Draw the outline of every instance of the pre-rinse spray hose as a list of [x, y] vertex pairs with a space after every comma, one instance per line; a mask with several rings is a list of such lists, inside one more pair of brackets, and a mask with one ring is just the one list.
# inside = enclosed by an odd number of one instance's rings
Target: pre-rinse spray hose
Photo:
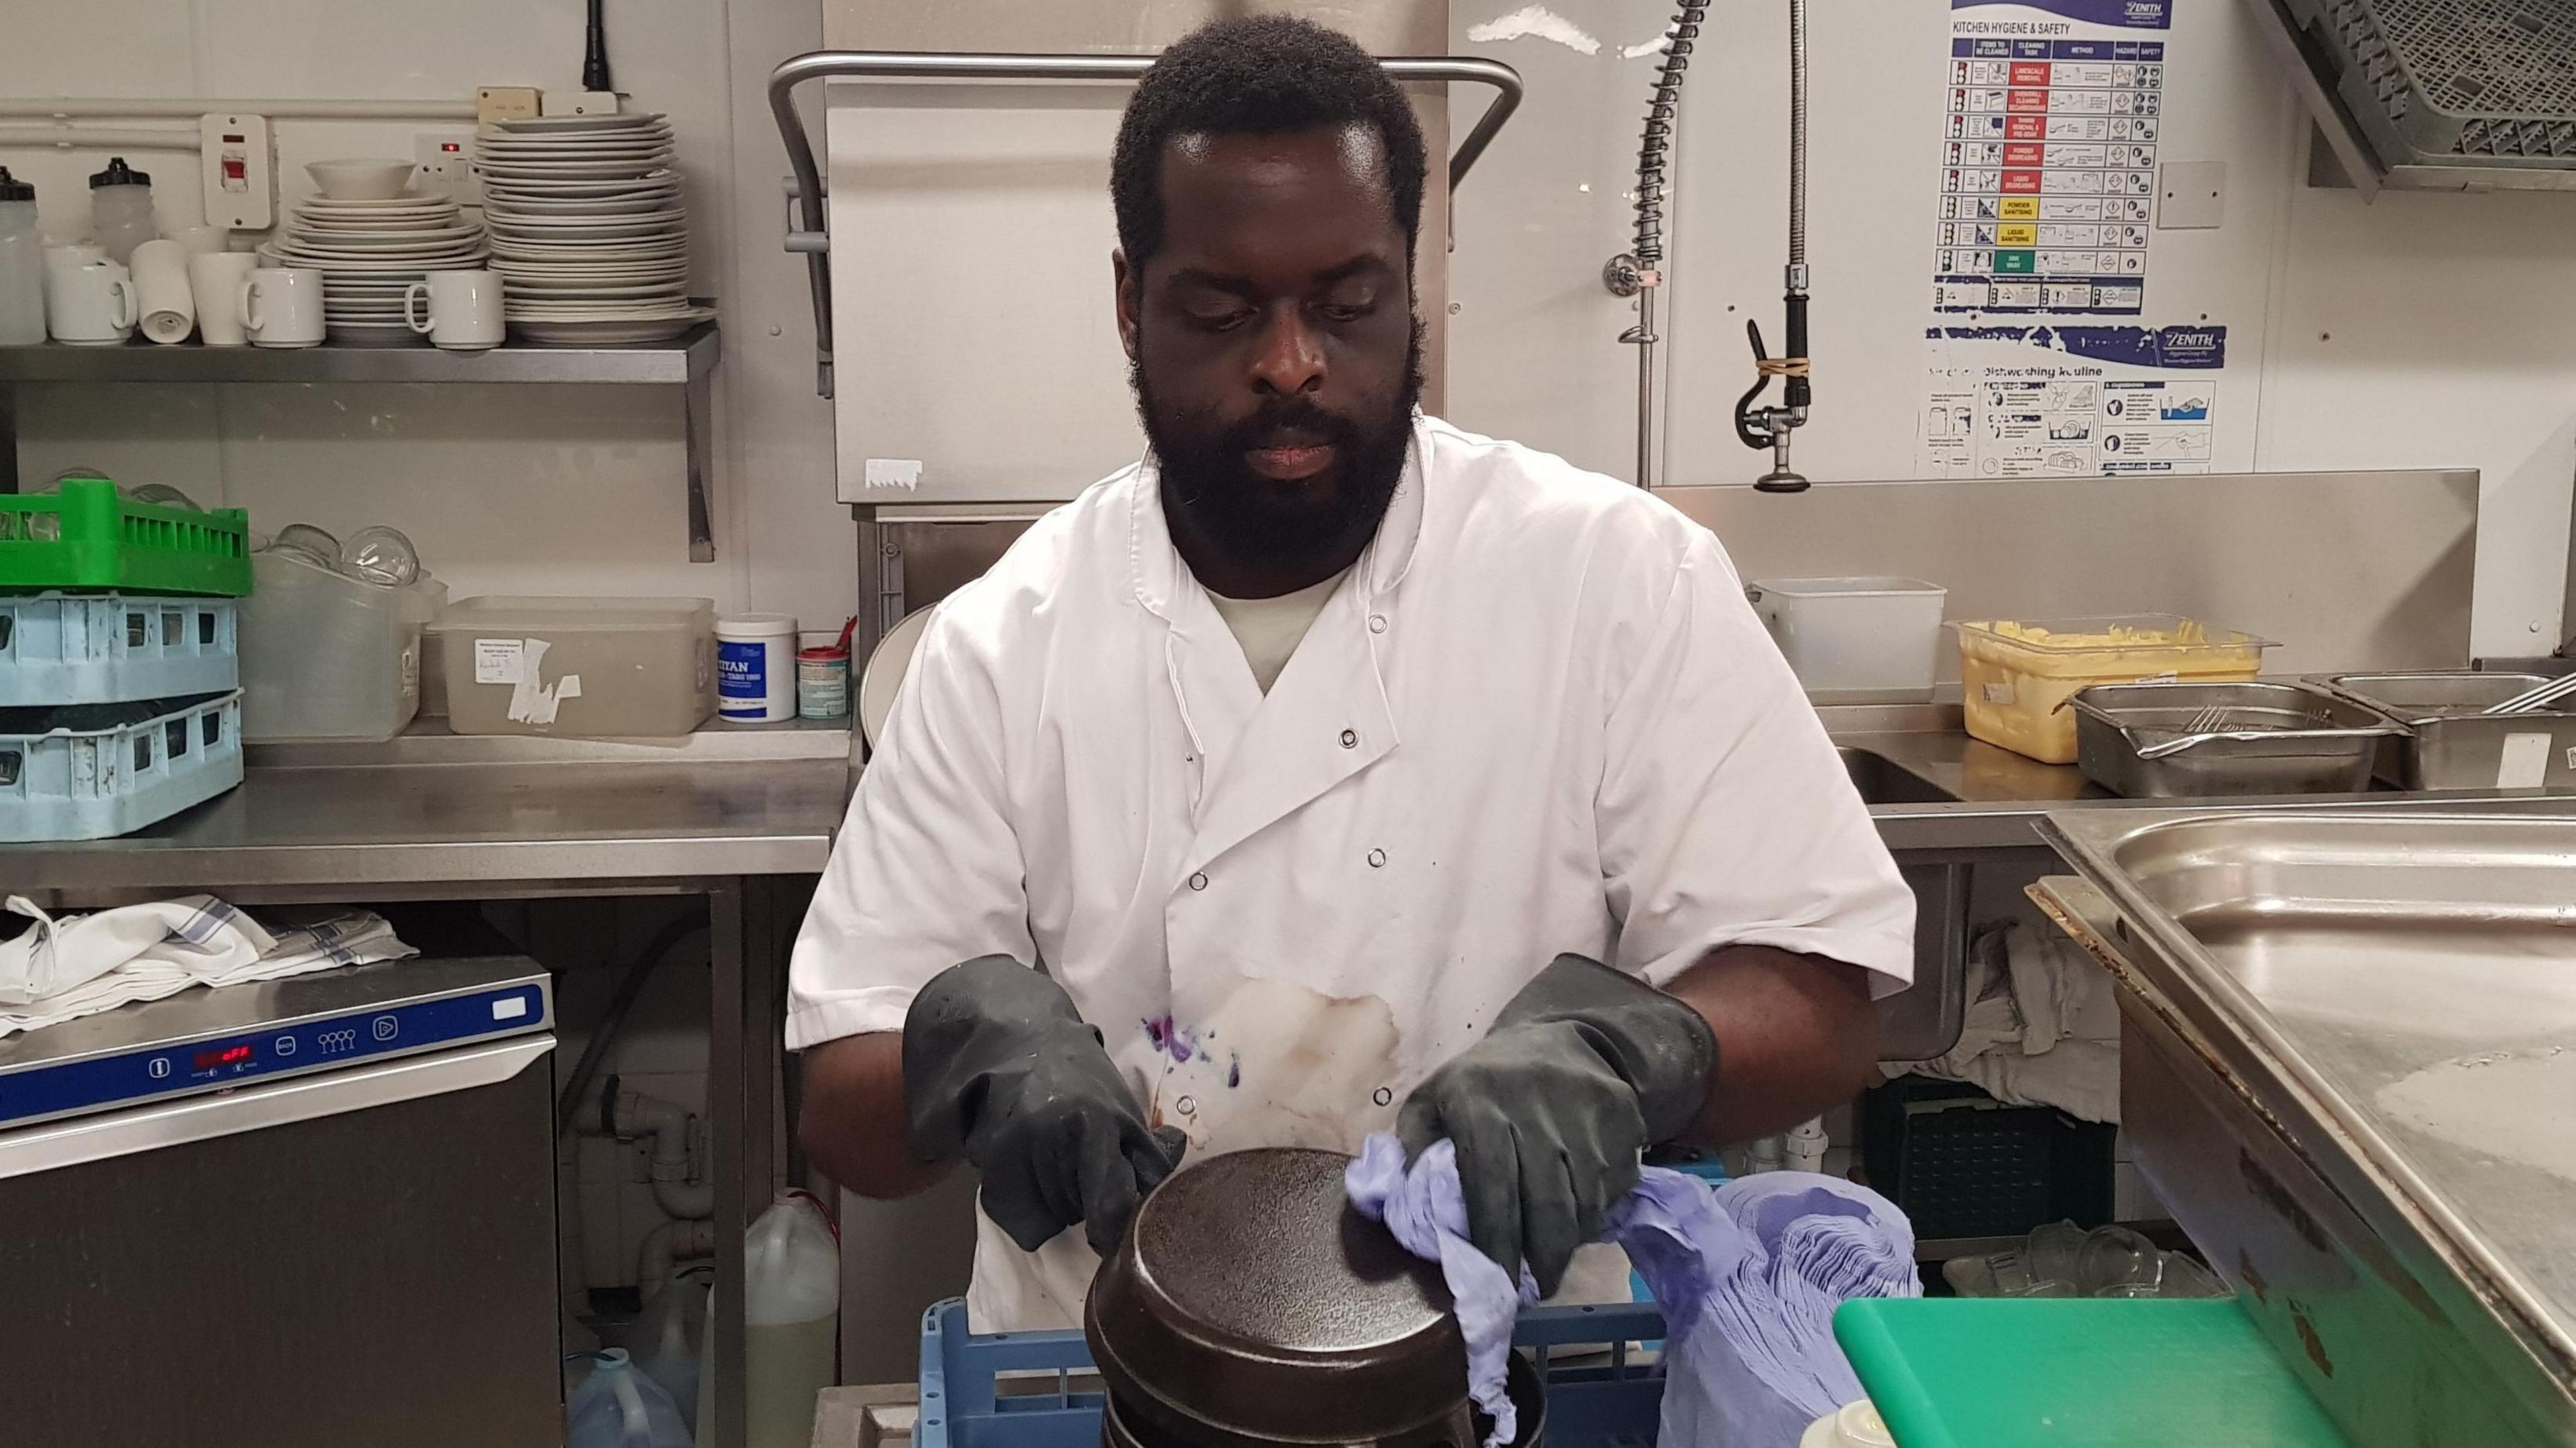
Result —
[[1626, 275], [1634, 282], [1639, 322], [1621, 338], [1639, 347], [1639, 370], [1637, 487], [1653, 486], [1654, 442], [1654, 351], [1661, 340], [1656, 333], [1656, 295], [1660, 286], [1667, 160], [1676, 129], [1680, 86], [1709, 5], [1683, 4], [1674, 18], [1645, 119], [1639, 154], [1635, 241]]
[[[1788, 256], [1784, 276], [1785, 355], [1774, 359], [1767, 354], [1758, 323], [1748, 319], [1747, 330], [1756, 365], [1757, 379], [1736, 405], [1736, 425], [1740, 438], [1748, 447], [1773, 451], [1773, 468], [1756, 480], [1755, 488], [1768, 492], [1800, 492], [1810, 484], [1789, 466], [1790, 438], [1808, 419], [1812, 401], [1808, 347], [1808, 270], [1806, 249], [1808, 0], [1790, 0], [1790, 151]], [[1782, 381], [1782, 406], [1754, 406], [1774, 376]]]

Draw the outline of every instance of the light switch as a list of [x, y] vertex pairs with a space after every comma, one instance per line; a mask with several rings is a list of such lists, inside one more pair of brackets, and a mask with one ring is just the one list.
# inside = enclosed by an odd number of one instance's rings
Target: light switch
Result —
[[207, 114], [200, 117], [200, 177], [206, 223], [235, 231], [269, 229], [275, 222], [274, 155], [270, 124], [266, 117], [249, 114]]
[[2223, 226], [2226, 163], [2213, 161], [2185, 162], [2166, 162], [2160, 165], [2156, 224], [2159, 229], [2213, 229]]

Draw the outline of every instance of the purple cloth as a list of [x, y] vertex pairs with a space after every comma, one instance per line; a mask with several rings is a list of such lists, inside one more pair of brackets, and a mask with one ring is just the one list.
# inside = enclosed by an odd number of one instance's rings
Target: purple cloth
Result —
[[[1793, 1172], [1768, 1173], [1716, 1186], [1681, 1172], [1645, 1167], [1638, 1186], [1609, 1212], [1604, 1238], [1624, 1248], [1665, 1315], [1667, 1381], [1659, 1442], [1675, 1447], [1792, 1448], [1809, 1422], [1864, 1394], [1830, 1332], [1833, 1310], [1850, 1298], [1919, 1296], [1910, 1225], [1894, 1205], [1872, 1191], [1836, 1178]], [[1517, 1432], [1504, 1386], [1513, 1320], [1537, 1294], [1525, 1271], [1518, 1285], [1467, 1241], [1463, 1196], [1450, 1143], [1434, 1143], [1407, 1172], [1395, 1137], [1371, 1136], [1345, 1178], [1352, 1201], [1364, 1214], [1383, 1221], [1407, 1251], [1442, 1264], [1467, 1346], [1471, 1398], [1496, 1419], [1495, 1444]]]
[[1511, 1441], [1517, 1434], [1516, 1412], [1505, 1389], [1511, 1333], [1521, 1305], [1538, 1300], [1535, 1283], [1525, 1269], [1517, 1288], [1503, 1268], [1469, 1244], [1462, 1190], [1451, 1141], [1434, 1141], [1407, 1172], [1401, 1141], [1389, 1134], [1368, 1137], [1362, 1153], [1346, 1170], [1346, 1188], [1352, 1202], [1364, 1215], [1383, 1222], [1400, 1245], [1417, 1257], [1440, 1262], [1466, 1346], [1471, 1399], [1495, 1421], [1485, 1448]]

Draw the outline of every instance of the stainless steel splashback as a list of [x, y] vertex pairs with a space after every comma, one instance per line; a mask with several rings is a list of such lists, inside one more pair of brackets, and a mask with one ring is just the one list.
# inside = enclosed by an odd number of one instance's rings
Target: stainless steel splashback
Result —
[[[844, 501], [899, 503], [1061, 500], [1138, 456], [1142, 445], [1114, 328], [1109, 257], [1116, 240], [1107, 189], [1109, 151], [1128, 90], [1115, 84], [831, 83], [825, 127], [832, 258], [838, 472]], [[825, 44], [840, 50], [1151, 54], [1215, 15], [1263, 12], [1301, 13], [1345, 31], [1378, 56], [1438, 56], [1448, 51], [1447, 0], [1282, 4], [1216, 0], [892, 0], [826, 0]], [[1417, 281], [1433, 407], [1441, 396], [1449, 241], [1447, 196], [1436, 165], [1422, 220]], [[1445, 86], [1413, 87], [1431, 156], [1449, 149]], [[918, 474], [913, 486], [868, 487], [872, 459], [879, 479]]]
[[[1745, 579], [1902, 573], [1946, 585], [1949, 619], [2073, 616], [2135, 611], [2175, 611], [2280, 641], [2265, 663], [2272, 673], [2458, 667], [2468, 661], [2478, 474], [2459, 469], [2325, 473], [2267, 473], [2145, 479], [2082, 478], [1947, 482], [1820, 484], [1801, 496], [1763, 495], [1744, 487], [1677, 487], [1658, 494], [1719, 534]], [[1957, 678], [1956, 653], [1944, 641], [1943, 678]]]

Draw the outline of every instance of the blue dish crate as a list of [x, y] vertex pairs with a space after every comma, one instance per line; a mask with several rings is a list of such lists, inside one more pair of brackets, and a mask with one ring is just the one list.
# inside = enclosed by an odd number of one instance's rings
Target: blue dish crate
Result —
[[0, 596], [0, 707], [47, 707], [166, 699], [230, 691], [240, 686], [237, 605], [232, 598], [153, 597], [119, 594], [74, 595], [57, 591], [22, 597]]
[[[969, 1336], [963, 1301], [951, 1299], [925, 1312], [914, 1448], [1098, 1448], [1102, 1400], [1097, 1390], [1078, 1390], [1074, 1377], [1093, 1372], [1086, 1341], [1079, 1330]], [[1663, 1384], [1662, 1367], [1633, 1351], [1632, 1343], [1663, 1336], [1663, 1319], [1650, 1303], [1532, 1309], [1521, 1317], [1513, 1335], [1517, 1345], [1533, 1351], [1548, 1401], [1545, 1439], [1551, 1448], [1653, 1448], [1659, 1423]], [[1004, 1374], [1053, 1374], [1052, 1385], [1036, 1376], [1033, 1391], [997, 1392]], [[1568, 1349], [1579, 1350], [1581, 1360], [1560, 1365], [1551, 1359]]]
[[104, 838], [138, 830], [237, 786], [243, 777], [239, 690], [199, 698], [53, 709], [0, 709], [0, 843]]

